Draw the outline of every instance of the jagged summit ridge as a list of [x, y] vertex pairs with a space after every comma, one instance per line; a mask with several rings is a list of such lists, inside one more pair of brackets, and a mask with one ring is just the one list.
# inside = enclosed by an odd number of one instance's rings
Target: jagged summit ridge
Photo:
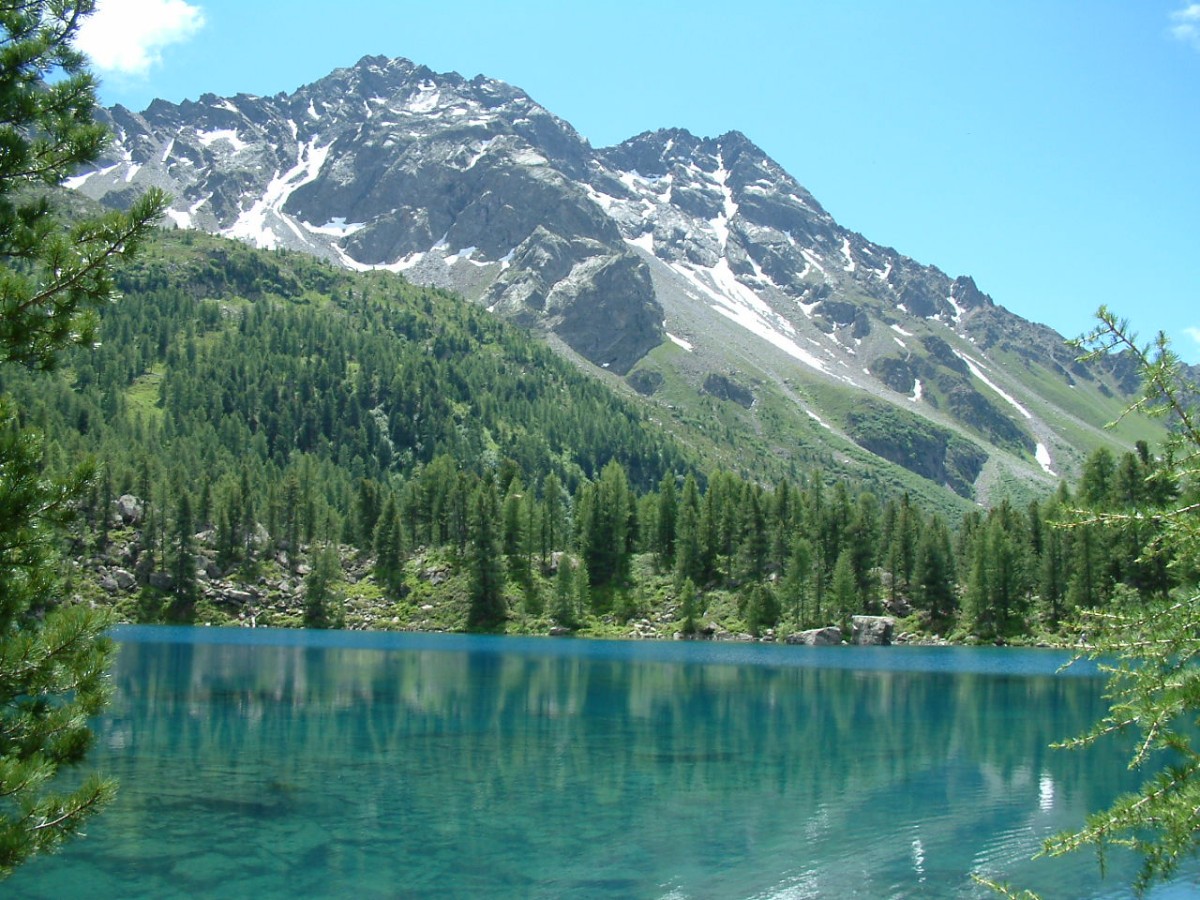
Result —
[[[209, 94], [178, 104], [156, 101], [140, 114], [118, 106], [105, 113], [117, 137], [100, 167], [72, 178], [70, 185], [108, 204], [121, 205], [152, 183], [175, 196], [170, 216], [176, 225], [231, 236], [265, 248], [283, 247], [310, 252], [352, 269], [389, 269], [417, 281], [452, 288], [523, 324], [548, 330], [586, 360], [618, 374], [654, 369], [659, 380], [673, 368], [700, 391], [706, 373], [777, 386], [808, 424], [878, 453], [878, 440], [859, 435], [847, 414], [831, 415], [818, 395], [833, 388], [861, 393], [979, 449], [958, 459], [993, 461], [1049, 479], [1073, 459], [1072, 441], [1055, 429], [1025, 382], [988, 354], [1004, 350], [1034, 358], [1055, 377], [1070, 380], [1073, 362], [1051, 331], [1036, 328], [995, 305], [968, 277], [952, 278], [841, 226], [797, 180], [739, 131], [707, 139], [677, 128], [644, 133], [599, 150], [519, 88], [485, 77], [436, 72], [408, 60], [369, 56], [290, 93], [222, 98]], [[942, 479], [968, 492], [986, 465], [973, 462]], [[941, 472], [939, 465], [923, 460], [911, 470]], [[658, 347], [675, 347], [683, 356], [666, 360]]]

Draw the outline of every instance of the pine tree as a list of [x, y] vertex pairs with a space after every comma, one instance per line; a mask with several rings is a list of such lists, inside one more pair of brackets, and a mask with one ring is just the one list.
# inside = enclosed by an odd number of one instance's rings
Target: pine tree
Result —
[[575, 576], [576, 566], [564, 552], [560, 556], [554, 583], [554, 589], [550, 612], [551, 618], [561, 627], [573, 629], [579, 626], [578, 603], [578, 592]]
[[322, 628], [339, 627], [343, 621], [342, 598], [338, 595], [336, 586], [342, 577], [341, 563], [337, 545], [327, 542], [316, 553], [312, 568], [305, 579], [304, 617], [306, 625], [311, 628]]
[[598, 481], [583, 488], [579, 505], [580, 515], [580, 550], [594, 585], [598, 587], [623, 584], [628, 578], [630, 559], [630, 496], [627, 479], [623, 468], [612, 460], [604, 468]]
[[1102, 539], [1095, 524], [1085, 522], [1069, 532], [1070, 540], [1068, 557], [1070, 561], [1065, 602], [1070, 609], [1093, 609], [1097, 607], [1106, 593], [1103, 577]]
[[103, 468], [99, 502], [99, 527], [97, 532], [96, 547], [101, 550], [107, 549], [110, 538], [110, 529], [113, 511], [112, 510], [114, 501], [112, 476], [110, 466], [105, 464]]
[[858, 612], [858, 587], [854, 572], [853, 557], [849, 547], [840, 553], [833, 570], [829, 594], [831, 613], [836, 616], [838, 623], [844, 628], [848, 626], [850, 617]]
[[698, 631], [697, 618], [697, 593], [695, 585], [689, 577], [684, 579], [679, 589], [680, 599], [680, 632], [684, 635], [690, 637], [695, 635]]
[[918, 554], [919, 530], [916, 511], [912, 507], [907, 492], [895, 507], [894, 520], [887, 549], [888, 557], [888, 569], [891, 574], [891, 599], [894, 603], [902, 596], [907, 596], [914, 578], [914, 571]]
[[760, 636], [764, 630], [773, 628], [778, 624], [780, 617], [780, 608], [779, 601], [774, 591], [767, 585], [763, 583], [757, 583], [750, 588], [745, 619], [747, 627], [753, 636]]
[[783, 571], [786, 567], [791, 548], [791, 536], [796, 529], [796, 524], [794, 520], [795, 504], [792, 487], [788, 479], [782, 479], [778, 484], [771, 498], [771, 506], [769, 514], [770, 548], [768, 563], [768, 571]]
[[[1043, 528], [1041, 554], [1038, 565], [1038, 588], [1043, 614], [1051, 627], [1057, 627], [1066, 613], [1068, 563], [1066, 553], [1067, 537], [1062, 529], [1049, 526]], [[1051, 524], [1062, 514], [1059, 500], [1055, 499], [1048, 503], [1043, 516], [1044, 521]]]
[[811, 623], [819, 624], [820, 608], [813, 608], [812, 576], [813, 562], [813, 549], [811, 543], [801, 532], [796, 532], [781, 587], [781, 606], [796, 628], [802, 628]]
[[539, 527], [539, 545], [541, 565], [545, 569], [551, 554], [560, 549], [565, 542], [567, 528], [565, 507], [562, 484], [557, 475], [551, 471], [543, 480]]
[[689, 473], [685, 479], [681, 497], [678, 506], [675, 551], [675, 568], [677, 581], [681, 581], [689, 579], [696, 583], [703, 575], [703, 545], [702, 522], [699, 493], [695, 478]]
[[927, 611], [935, 626], [940, 627], [949, 621], [957, 606], [953, 558], [948, 530], [940, 519], [935, 518], [923, 530], [916, 547], [911, 589], [913, 600], [918, 607]]
[[500, 503], [495, 482], [489, 478], [477, 490], [472, 507], [471, 530], [468, 565], [470, 579], [468, 616], [467, 623], [471, 630], [491, 630], [500, 627], [508, 616], [504, 595], [505, 582], [501, 540]]
[[531, 586], [532, 575], [527, 544], [529, 535], [527, 529], [528, 511], [525, 505], [525, 492], [519, 476], [514, 476], [510, 482], [502, 507], [502, 548], [506, 560], [509, 577], [527, 589]]
[[763, 578], [770, 547], [760, 489], [753, 485], [747, 493], [744, 508], [740, 539], [737, 550], [736, 574], [740, 583], [747, 584], [755, 582]]
[[297, 560], [300, 553], [301, 501], [301, 490], [299, 478], [295, 470], [290, 469], [284, 479], [282, 494], [282, 512], [283, 542], [291, 560]]
[[404, 553], [404, 534], [395, 497], [389, 493], [376, 520], [373, 541], [375, 556], [375, 577], [393, 593], [398, 593], [403, 577]]
[[[115, 297], [111, 267], [135, 250], [166, 203], [159, 192], [150, 192], [126, 211], [64, 225], [41, 192], [97, 159], [107, 137], [94, 121], [95, 85], [72, 41], [82, 18], [91, 12], [92, 2], [31, 2], [6, 3], [0, 10], [0, 284], [0, 360], [44, 370], [54, 368], [59, 350], [72, 343], [91, 345], [95, 337], [96, 309]], [[6, 875], [33, 854], [52, 850], [112, 796], [114, 783], [93, 777], [55, 791], [59, 770], [81, 762], [92, 740], [86, 721], [102, 709], [107, 697], [104, 673], [112, 658], [112, 643], [103, 637], [104, 619], [85, 608], [61, 605], [49, 528], [70, 502], [72, 486], [47, 483], [40, 471], [41, 438], [21, 427], [10, 401], [0, 397], [0, 875]]]
[[174, 593], [180, 606], [188, 609], [195, 601], [198, 590], [195, 551], [195, 528], [190, 493], [186, 490], [180, 490], [175, 517], [170, 570]]
[[655, 525], [654, 549], [660, 570], [670, 571], [674, 564], [678, 508], [675, 487], [675, 473], [668, 473], [663, 479], [659, 487]]
[[859, 496], [846, 530], [846, 545], [852, 555], [852, 562], [858, 594], [858, 608], [867, 611], [877, 611], [876, 584], [875, 570], [878, 542], [879, 517], [877, 500], [872, 493], [863, 492]]

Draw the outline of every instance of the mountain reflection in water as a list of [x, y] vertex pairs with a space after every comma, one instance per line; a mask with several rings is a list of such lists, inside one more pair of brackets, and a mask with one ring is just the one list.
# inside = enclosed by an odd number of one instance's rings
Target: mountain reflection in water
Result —
[[749, 898], [772, 897], [987, 897], [969, 878], [974, 870], [1058, 897], [1128, 896], [1129, 865], [1116, 857], [1104, 882], [1091, 855], [1030, 863], [1041, 841], [1135, 785], [1118, 747], [1087, 753], [1052, 751], [1051, 741], [1083, 732], [1103, 712], [1102, 681], [1083, 672], [1054, 674], [1064, 656], [1035, 651], [965, 651], [960, 649], [733, 647], [447, 637], [135, 628], [121, 630], [115, 701], [99, 724], [95, 764], [123, 781], [118, 802], [60, 854], [21, 868], [8, 885], [17, 895], [35, 897], [329, 896], [351, 891], [360, 898], [403, 896]]

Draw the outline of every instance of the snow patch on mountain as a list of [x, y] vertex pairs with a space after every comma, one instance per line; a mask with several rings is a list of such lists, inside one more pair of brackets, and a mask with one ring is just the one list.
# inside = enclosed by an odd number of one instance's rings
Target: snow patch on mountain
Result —
[[626, 243], [632, 246], [637, 247], [651, 254], [654, 254], [654, 240], [652, 231], [648, 231], [635, 238], [625, 238]]
[[824, 276], [827, 274], [816, 253], [808, 249], [802, 249], [801, 254], [808, 265], [800, 277], [804, 278], [809, 272], [809, 267], [817, 269]]
[[301, 222], [304, 228], [313, 233], [331, 236], [339, 238], [348, 236], [366, 227], [366, 223], [361, 222], [355, 223], [348, 223], [345, 217], [334, 217], [329, 222], [319, 226], [305, 222]]
[[833, 374], [825, 362], [802, 348], [794, 340], [795, 329], [784, 319], [777, 314], [751, 290], [740, 283], [729, 268], [727, 259], [722, 258], [713, 268], [697, 268], [689, 264], [676, 262], [670, 263], [670, 268], [692, 285], [708, 300], [715, 311], [806, 365], [826, 375]]
[[1036, 443], [1035, 458], [1043, 470], [1048, 474], [1053, 476], [1057, 475], [1052, 466], [1052, 459], [1048, 449], [1042, 442]]
[[852, 255], [851, 250], [850, 241], [848, 237], [843, 237], [841, 251], [847, 262], [842, 271], [849, 273], [853, 273], [856, 269], [856, 263]]
[[411, 97], [406, 105], [407, 110], [414, 113], [428, 113], [437, 108], [440, 98], [440, 93], [436, 85], [430, 82], [422, 82], [418, 87], [417, 93]]
[[237, 153], [245, 149], [250, 145], [240, 137], [236, 129], [219, 129], [211, 131], [196, 132], [196, 138], [204, 147], [209, 148], [219, 142], [228, 143]]
[[1017, 401], [1014, 397], [1003, 390], [984, 374], [981, 364], [955, 348], [954, 353], [967, 365], [973, 376], [982, 382], [1014, 408], [1027, 419], [1033, 419], [1032, 413]]
[[296, 165], [283, 175], [276, 174], [267, 187], [262, 196], [256, 199], [249, 209], [243, 210], [234, 224], [221, 233], [228, 236], [245, 240], [265, 249], [274, 249], [280, 245], [281, 238], [270, 225], [277, 221], [285, 225], [301, 240], [305, 239], [304, 233], [292, 218], [283, 213], [282, 208], [293, 191], [317, 179], [333, 144], [317, 147], [318, 139], [314, 138], [311, 142], [300, 146]]
[[665, 332], [667, 337], [670, 341], [688, 352], [694, 352], [694, 345], [688, 341], [669, 332]]

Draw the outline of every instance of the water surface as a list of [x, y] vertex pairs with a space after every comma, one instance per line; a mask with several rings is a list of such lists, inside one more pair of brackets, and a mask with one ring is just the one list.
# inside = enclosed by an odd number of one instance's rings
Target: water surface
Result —
[[[59, 898], [239, 896], [646, 898], [953, 898], [990, 896], [969, 879], [974, 870], [1059, 898], [1127, 897], [1131, 866], [1117, 858], [1102, 881], [1093, 856], [1030, 863], [1041, 841], [1136, 785], [1117, 749], [1072, 753], [1047, 749], [1051, 741], [1082, 732], [1103, 712], [1102, 681], [1089, 669], [1058, 670], [1066, 656], [1045, 651], [945, 648], [815, 648], [220, 629], [121, 628], [115, 701], [99, 725], [95, 765], [123, 782], [117, 802], [59, 855], [28, 864], [5, 885], [16, 896]], [[1186, 878], [1156, 897], [1193, 896], [1193, 881]]]

